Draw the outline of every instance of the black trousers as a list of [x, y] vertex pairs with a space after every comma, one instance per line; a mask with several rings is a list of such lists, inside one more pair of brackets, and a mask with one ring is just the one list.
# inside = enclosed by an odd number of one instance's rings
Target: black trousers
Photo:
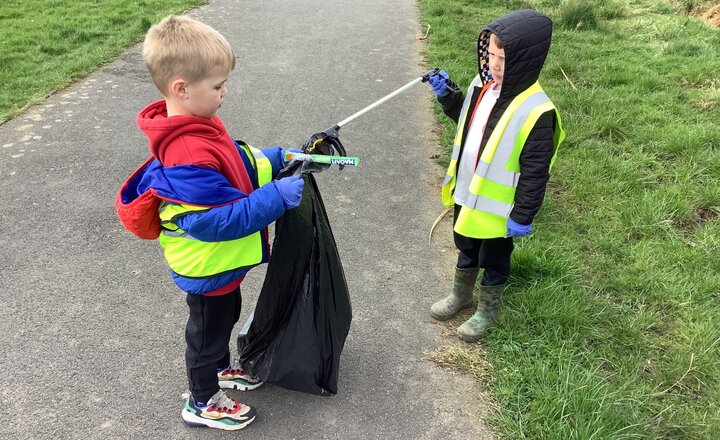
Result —
[[228, 366], [231, 360], [229, 348], [229, 343], [232, 331], [239, 318], [241, 309], [241, 294], [239, 288], [231, 293], [219, 296], [208, 296], [188, 294], [186, 299], [189, 309], [189, 316], [185, 332], [187, 346], [185, 357], [188, 381], [192, 395], [197, 402], [207, 402], [219, 389], [217, 374], [217, 369], [222, 369]]
[[[483, 277], [480, 284], [488, 286], [504, 284], [510, 276], [510, 269], [511, 255], [514, 247], [512, 238], [508, 237], [488, 239], [478, 239], [464, 236], [453, 231], [455, 244], [459, 251], [457, 267], [463, 269], [480, 267], [484, 269]], [[460, 205], [455, 205], [454, 214], [454, 223], [458, 216], [460, 209]]]

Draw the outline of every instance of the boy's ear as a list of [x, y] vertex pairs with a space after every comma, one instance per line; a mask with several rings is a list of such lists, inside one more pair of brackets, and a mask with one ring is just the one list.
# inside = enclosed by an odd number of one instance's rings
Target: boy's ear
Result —
[[170, 91], [172, 95], [180, 99], [187, 99], [188, 95], [187, 90], [187, 83], [182, 79], [176, 79], [171, 83], [170, 87]]

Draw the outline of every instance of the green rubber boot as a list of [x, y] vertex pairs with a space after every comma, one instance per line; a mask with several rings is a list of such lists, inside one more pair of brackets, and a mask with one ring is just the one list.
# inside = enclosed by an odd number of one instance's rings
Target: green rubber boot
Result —
[[450, 319], [458, 312], [471, 306], [472, 302], [474, 286], [479, 272], [479, 268], [460, 269], [456, 267], [454, 285], [452, 293], [431, 306], [431, 313], [432, 317], [438, 320], [443, 321]]
[[479, 286], [479, 294], [477, 310], [475, 314], [458, 328], [457, 332], [460, 338], [466, 341], [471, 342], [479, 340], [495, 321], [499, 315], [502, 295], [506, 284], [491, 286]]

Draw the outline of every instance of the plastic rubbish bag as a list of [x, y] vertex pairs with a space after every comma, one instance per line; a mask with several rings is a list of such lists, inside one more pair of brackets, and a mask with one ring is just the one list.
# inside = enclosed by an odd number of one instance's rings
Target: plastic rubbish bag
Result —
[[238, 349], [242, 369], [266, 382], [291, 390], [322, 395], [336, 395], [340, 355], [352, 321], [351, 305], [345, 276], [324, 206], [313, 175], [308, 172], [308, 164], [292, 163], [281, 173], [285, 175], [303, 173], [305, 183], [301, 205], [289, 211], [276, 222], [274, 242], [265, 280], [247, 333], [238, 335]]

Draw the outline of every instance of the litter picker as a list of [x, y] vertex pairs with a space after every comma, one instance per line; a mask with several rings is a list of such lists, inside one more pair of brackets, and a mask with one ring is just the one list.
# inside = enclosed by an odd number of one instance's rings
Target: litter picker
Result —
[[[334, 125], [324, 131], [313, 134], [303, 145], [303, 156], [297, 155], [296, 160], [326, 164], [338, 164], [342, 170], [345, 165], [357, 166], [359, 162], [358, 158], [352, 163], [345, 163], [341, 161], [332, 159], [320, 159], [321, 156], [339, 157], [346, 157], [347, 155], [345, 148], [339, 138], [339, 130], [348, 123], [379, 106], [417, 84], [428, 81], [430, 77], [438, 73], [440, 69], [434, 68], [391, 93], [364, 108]], [[448, 83], [449, 87], [455, 85]]]

